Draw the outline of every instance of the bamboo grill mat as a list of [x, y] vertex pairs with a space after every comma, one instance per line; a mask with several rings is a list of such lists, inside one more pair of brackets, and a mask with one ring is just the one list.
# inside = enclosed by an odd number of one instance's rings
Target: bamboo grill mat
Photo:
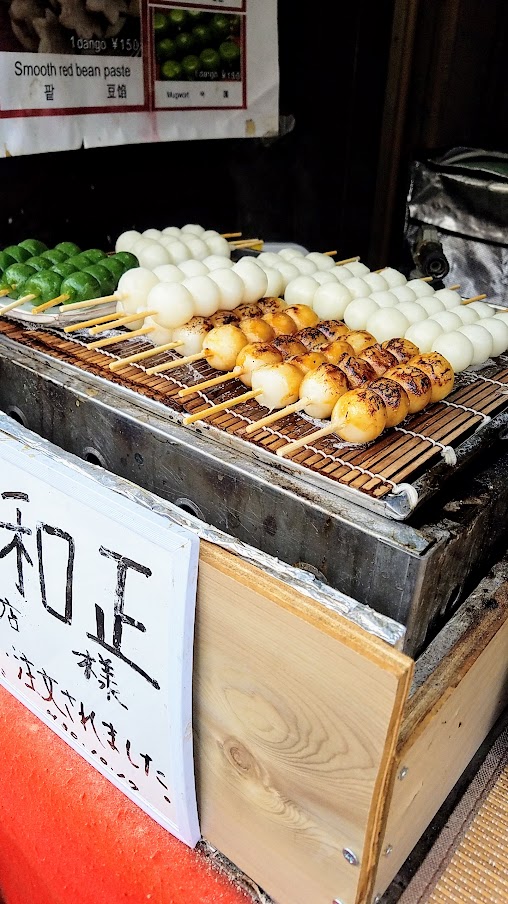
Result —
[[[493, 367], [457, 376], [455, 389], [448, 398], [405, 420], [399, 427], [388, 430], [377, 441], [365, 446], [354, 446], [343, 443], [332, 435], [300, 449], [291, 459], [304, 468], [375, 498], [381, 498], [401, 484], [414, 480], [424, 472], [426, 467], [451, 448], [455, 448], [485, 423], [494, 414], [508, 406], [508, 358], [501, 356]], [[234, 380], [181, 399], [178, 390], [218, 375], [204, 360], [164, 373], [148, 376], [145, 368], [177, 358], [176, 352], [165, 352], [115, 372], [109, 369], [110, 361], [152, 348], [146, 339], [136, 338], [96, 351], [86, 347], [91, 338], [85, 331], [67, 335], [54, 330], [28, 328], [13, 320], [0, 318], [0, 331], [13, 340], [36, 349], [157, 401], [182, 415], [195, 413], [212, 405], [233, 399], [248, 389], [240, 381]], [[214, 415], [203, 422], [274, 455], [278, 447], [311, 433], [324, 424], [301, 414], [292, 414], [250, 435], [244, 435], [245, 427], [268, 413], [253, 399]]]

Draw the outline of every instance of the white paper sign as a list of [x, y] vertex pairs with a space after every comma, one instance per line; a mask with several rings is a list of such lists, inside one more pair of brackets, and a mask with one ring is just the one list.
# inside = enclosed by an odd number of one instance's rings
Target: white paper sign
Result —
[[179, 526], [96, 482], [93, 477], [0, 431], [0, 682], [54, 731], [152, 817], [191, 848], [200, 839], [194, 779], [192, 736], [192, 659], [199, 538]]

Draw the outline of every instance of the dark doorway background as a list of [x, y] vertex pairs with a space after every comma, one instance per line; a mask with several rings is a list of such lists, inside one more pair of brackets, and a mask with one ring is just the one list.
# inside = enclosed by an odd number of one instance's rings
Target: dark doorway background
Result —
[[9, 158], [0, 160], [0, 246], [34, 235], [52, 244], [65, 239], [108, 249], [121, 231], [195, 222], [223, 231], [237, 231], [269, 241], [296, 241], [315, 251], [336, 249], [341, 257], [358, 254], [373, 267], [397, 263], [401, 253], [408, 164], [412, 158], [459, 144], [508, 150], [506, 57], [508, 26], [508, 9], [504, 0], [359, 0], [354, 4], [333, 3], [303, 4], [278, 0], [281, 135], [277, 138], [172, 142], [93, 149]]

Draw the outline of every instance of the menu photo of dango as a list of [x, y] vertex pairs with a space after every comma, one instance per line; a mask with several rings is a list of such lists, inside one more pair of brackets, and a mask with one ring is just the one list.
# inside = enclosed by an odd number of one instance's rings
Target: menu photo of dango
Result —
[[244, 84], [245, 39], [244, 35], [245, 15], [237, 13], [178, 7], [152, 7], [152, 56], [155, 87], [155, 108], [167, 108], [191, 103], [197, 107], [240, 106], [245, 105]]

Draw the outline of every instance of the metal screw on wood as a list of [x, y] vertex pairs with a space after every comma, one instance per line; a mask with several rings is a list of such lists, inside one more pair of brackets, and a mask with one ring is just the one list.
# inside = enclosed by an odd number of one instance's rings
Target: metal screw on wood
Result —
[[385, 849], [384, 852], [384, 856], [388, 856], [392, 853], [393, 849], [393, 846], [390, 844], [388, 844]]
[[348, 848], [344, 848], [342, 852], [344, 857], [349, 864], [354, 866], [358, 866], [360, 861], [355, 853]]
[[407, 775], [409, 770], [408, 767], [404, 766], [405, 767], [402, 767], [398, 775], [398, 780], [403, 780], [406, 776]]

